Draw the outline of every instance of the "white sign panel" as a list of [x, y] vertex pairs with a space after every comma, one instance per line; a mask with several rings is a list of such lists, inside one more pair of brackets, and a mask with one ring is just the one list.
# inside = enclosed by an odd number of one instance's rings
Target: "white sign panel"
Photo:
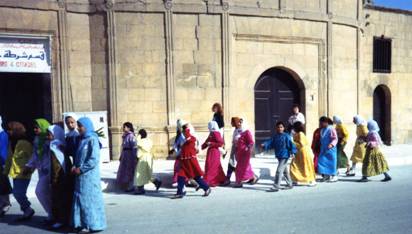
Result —
[[[101, 148], [100, 155], [101, 157], [100, 162], [104, 163], [109, 162], [110, 162], [110, 151], [109, 138], [108, 131], [107, 112], [105, 111], [100, 111], [96, 112], [75, 112], [76, 116], [79, 118], [84, 117], [88, 117], [92, 120], [95, 130], [99, 130], [104, 133], [104, 137], [99, 137], [99, 140], [101, 144]], [[63, 120], [69, 114], [71, 113], [63, 113]], [[68, 130], [66, 124], [65, 127], [65, 131], [67, 132]]]
[[49, 39], [33, 39], [19, 38], [1, 37], [0, 35], [0, 72], [7, 72], [42, 73], [49, 73], [51, 72], [49, 44]]

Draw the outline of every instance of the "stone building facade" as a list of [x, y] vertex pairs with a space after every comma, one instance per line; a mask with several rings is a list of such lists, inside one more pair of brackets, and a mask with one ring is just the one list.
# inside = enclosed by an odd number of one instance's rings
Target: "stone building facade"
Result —
[[[51, 58], [51, 115], [54, 121], [60, 120], [62, 112], [73, 111], [95, 111], [108, 110], [113, 159], [118, 157], [121, 137], [121, 123], [128, 121], [148, 129], [156, 145], [155, 152], [158, 157], [167, 157], [168, 147], [175, 133], [175, 124], [177, 117], [192, 122], [201, 137], [207, 134], [207, 123], [211, 118], [211, 105], [215, 102], [223, 102], [226, 122], [233, 116], [243, 116], [251, 129], [264, 132], [273, 121], [269, 116], [284, 115], [285, 109], [272, 110], [269, 114], [264, 106], [300, 104], [307, 118], [306, 128], [309, 136], [317, 126], [319, 115], [340, 115], [348, 125], [357, 112], [369, 119], [380, 114], [386, 133], [387, 143], [399, 144], [412, 142], [412, 121], [406, 113], [412, 113], [412, 103], [407, 95], [412, 86], [412, 12], [383, 8], [365, 4], [359, 0], [136, 0], [2, 0], [0, 4], [0, 35], [22, 36], [29, 35], [47, 36], [50, 40]], [[391, 39], [391, 73], [373, 72], [373, 44], [375, 37]], [[274, 88], [279, 95], [264, 99], [257, 96], [274, 91], [265, 83], [277, 78], [280, 86], [285, 85], [285, 89]], [[230, 136], [231, 129], [227, 127], [227, 140]], [[282, 98], [283, 93], [290, 96]]]

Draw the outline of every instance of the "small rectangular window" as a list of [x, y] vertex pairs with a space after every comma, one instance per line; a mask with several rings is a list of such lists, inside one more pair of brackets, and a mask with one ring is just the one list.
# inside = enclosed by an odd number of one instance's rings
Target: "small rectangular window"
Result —
[[378, 73], [391, 73], [391, 44], [392, 40], [388, 38], [384, 38], [383, 36], [381, 37], [374, 37], [373, 46], [373, 72]]

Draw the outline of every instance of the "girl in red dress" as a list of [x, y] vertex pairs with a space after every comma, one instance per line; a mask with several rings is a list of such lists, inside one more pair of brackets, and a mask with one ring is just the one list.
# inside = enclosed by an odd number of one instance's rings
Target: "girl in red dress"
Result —
[[192, 135], [188, 123], [182, 127], [186, 140], [181, 149], [181, 154], [179, 159], [180, 161], [180, 167], [178, 173], [178, 181], [177, 194], [172, 199], [179, 199], [184, 197], [186, 193], [184, 190], [185, 184], [186, 179], [193, 179], [199, 184], [199, 188], [204, 189], [204, 197], [208, 197], [211, 192], [209, 185], [202, 179], [203, 173], [198, 162], [197, 158], [197, 154], [196, 145], [197, 139]]
[[202, 149], [208, 148], [207, 153], [205, 168], [205, 174], [204, 178], [207, 183], [212, 187], [220, 185], [224, 183], [226, 179], [221, 163], [220, 159], [221, 155], [219, 148], [223, 146], [224, 142], [220, 132], [219, 131], [219, 127], [216, 121], [210, 121], [208, 127], [210, 132], [209, 136], [206, 140], [202, 145]]

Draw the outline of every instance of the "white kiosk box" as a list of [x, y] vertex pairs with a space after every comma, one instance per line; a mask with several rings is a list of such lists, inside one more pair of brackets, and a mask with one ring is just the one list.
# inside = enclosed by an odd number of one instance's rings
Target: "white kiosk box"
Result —
[[[101, 151], [100, 154], [100, 162], [102, 163], [106, 163], [110, 162], [110, 148], [108, 131], [107, 112], [108, 111], [99, 111], [97, 112], [73, 112], [63, 113], [63, 115], [64, 119], [67, 115], [75, 113], [74, 114], [78, 117], [76, 118], [86, 117], [90, 118], [92, 120], [95, 130], [101, 129], [104, 135], [104, 137], [99, 137], [99, 140], [102, 145]], [[67, 132], [68, 130], [65, 124], [65, 131]]]

